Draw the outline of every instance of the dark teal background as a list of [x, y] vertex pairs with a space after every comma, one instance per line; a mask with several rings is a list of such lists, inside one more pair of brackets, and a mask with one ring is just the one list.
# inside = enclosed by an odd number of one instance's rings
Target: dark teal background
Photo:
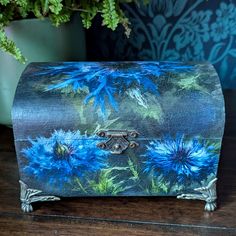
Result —
[[196, 61], [210, 61], [215, 67], [220, 76], [223, 88], [236, 88], [236, 0], [228, 0], [222, 1], [208, 0], [150, 0], [150, 4], [145, 6], [124, 5], [124, 10], [130, 19], [132, 28], [131, 36], [128, 40], [121, 25], [115, 33], [102, 27], [99, 19], [94, 21], [94, 26], [88, 33], [88, 56], [90, 60], [173, 60]]

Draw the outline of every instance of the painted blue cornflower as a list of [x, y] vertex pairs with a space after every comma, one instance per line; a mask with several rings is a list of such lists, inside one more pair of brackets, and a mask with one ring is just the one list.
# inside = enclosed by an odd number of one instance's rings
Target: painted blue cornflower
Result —
[[159, 176], [171, 186], [178, 185], [187, 185], [193, 182], [200, 182], [205, 179], [211, 174], [216, 174], [217, 169], [218, 157], [214, 152], [214, 147], [210, 145], [205, 144], [196, 138], [189, 140], [185, 139], [183, 135], [177, 135], [175, 139], [174, 139], [169, 136], [166, 137], [162, 140], [155, 140], [150, 142], [147, 146], [147, 150], [145, 155], [145, 167], [144, 171], [148, 173], [153, 170], [154, 175]]
[[67, 131], [59, 130], [53, 132], [49, 138], [43, 137], [39, 137], [34, 140], [29, 140], [32, 146], [22, 150], [22, 152], [27, 161], [27, 163], [23, 170], [26, 175], [37, 179], [41, 181], [44, 181], [49, 184], [58, 185], [62, 186], [67, 183], [70, 183], [73, 177], [78, 177], [83, 178], [86, 174], [93, 173], [100, 170], [101, 168], [106, 167], [106, 160], [108, 152], [101, 150], [96, 147], [96, 141], [92, 138], [85, 135], [81, 135], [79, 131], [71, 132], [73, 131]]
[[72, 61], [58, 64], [41, 66], [45, 71], [38, 73], [39, 77], [41, 75], [53, 78], [56, 82], [47, 87], [46, 91], [61, 89], [65, 88], [69, 86], [74, 93], [87, 90], [88, 93], [83, 102], [87, 105], [92, 98], [94, 106], [100, 108], [103, 114], [106, 114], [106, 102], [107, 100], [114, 110], [118, 111], [118, 105], [114, 95], [124, 95], [128, 88], [139, 88], [143, 92], [149, 91], [150, 92], [157, 95], [159, 94], [157, 84], [155, 80], [160, 76], [168, 72], [176, 73], [178, 72], [191, 70], [193, 66], [184, 64], [180, 62], [165, 62], [161, 63], [157, 62], [108, 62], [104, 63], [100, 62], [74, 63]]

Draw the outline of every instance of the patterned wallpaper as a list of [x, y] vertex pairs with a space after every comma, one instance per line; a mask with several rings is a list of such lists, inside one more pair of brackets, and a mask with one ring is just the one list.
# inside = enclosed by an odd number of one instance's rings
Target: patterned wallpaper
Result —
[[115, 32], [101, 28], [98, 20], [95, 25], [88, 33], [88, 43], [89, 59], [94, 60], [170, 60], [201, 61], [206, 60], [213, 63], [219, 74], [224, 88], [236, 88], [236, 0], [174, 0], [150, 0], [150, 4], [145, 6], [141, 5], [140, 7], [127, 5], [124, 5], [124, 9], [129, 17], [132, 24], [131, 38], [127, 39], [123, 32], [122, 26]]

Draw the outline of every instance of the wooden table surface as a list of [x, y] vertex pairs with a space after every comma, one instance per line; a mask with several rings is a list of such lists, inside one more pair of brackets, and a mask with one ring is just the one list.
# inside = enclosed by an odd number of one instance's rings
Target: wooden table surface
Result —
[[191, 235], [236, 235], [236, 92], [230, 91], [225, 92], [226, 108], [226, 128], [224, 137], [218, 176], [218, 209], [213, 213], [204, 212], [204, 202], [189, 200], [179, 200], [175, 198], [152, 197], [112, 198], [77, 198], [63, 199], [57, 202], [34, 203], [35, 212], [28, 214], [22, 213], [20, 209], [19, 194], [18, 173], [13, 141], [12, 129], [0, 125], [0, 235], [71, 235], [120, 235], [124, 236], [141, 235], [182, 235], [186, 236]]

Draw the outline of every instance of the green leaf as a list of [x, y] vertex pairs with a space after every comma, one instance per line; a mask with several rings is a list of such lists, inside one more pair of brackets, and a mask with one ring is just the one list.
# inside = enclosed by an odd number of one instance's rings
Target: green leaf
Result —
[[26, 0], [15, 0], [16, 4], [21, 7], [26, 7], [28, 5], [28, 1]]
[[91, 27], [92, 21], [97, 14], [101, 14], [103, 21], [103, 25], [113, 30], [115, 30], [119, 24], [123, 25], [126, 34], [128, 38], [131, 32], [129, 19], [125, 15], [119, 6], [123, 3], [129, 3], [133, 2], [137, 4], [140, 0], [122, 0], [118, 1], [114, 0], [82, 0], [78, 1], [70, 0], [33, 0], [35, 1], [27, 0], [0, 0], [0, 19], [1, 41], [0, 49], [6, 52], [8, 52], [20, 61], [25, 61], [24, 57], [22, 56], [20, 51], [12, 41], [8, 39], [4, 33], [3, 27], [8, 26], [11, 21], [17, 19], [23, 19], [29, 16], [33, 18], [34, 17], [41, 19], [45, 17], [49, 17], [54, 25], [58, 26], [61, 24], [69, 21], [71, 16], [74, 11], [78, 11], [81, 12], [82, 23], [85, 28]]
[[11, 54], [14, 58], [20, 62], [25, 63], [26, 61], [26, 60], [23, 56], [21, 52], [16, 46], [14, 42], [8, 38], [7, 37], [4, 31], [0, 29], [0, 49]]
[[10, 21], [14, 19], [14, 10], [10, 4], [8, 4], [5, 8], [4, 6], [4, 10], [1, 14], [0, 12], [0, 29], [8, 25]]
[[117, 175], [113, 175], [113, 171], [115, 170], [117, 171], [121, 170], [126, 170], [126, 168], [125, 168], [113, 167], [115, 168], [111, 168], [102, 170], [98, 177], [98, 179], [97, 181], [93, 180], [94, 181], [89, 181], [89, 185], [92, 189], [94, 193], [102, 195], [116, 195], [130, 188], [130, 186], [125, 186], [124, 181], [116, 181], [116, 180], [118, 176]]
[[0, 5], [6, 6], [9, 2], [10, 4], [10, 0], [0, 0]]
[[41, 4], [40, 0], [39, 0], [35, 1], [35, 2], [33, 6], [33, 9], [32, 10], [36, 17], [42, 19], [43, 17], [42, 12], [41, 14], [42, 7], [41, 9]]
[[135, 166], [131, 159], [128, 159], [128, 165], [131, 172], [133, 176], [132, 180], [133, 179], [134, 180], [138, 180], [139, 179], [139, 175], [137, 166]]
[[49, 0], [46, 0], [42, 3], [43, 7], [43, 15], [46, 15], [48, 13], [49, 9]]
[[73, 190], [78, 191], [79, 190], [86, 194], [87, 194], [87, 190], [86, 189], [82, 184], [79, 178], [76, 178], [74, 179]]
[[199, 81], [199, 74], [193, 74], [189, 75], [180, 75], [175, 81], [175, 82], [180, 89], [181, 90], [186, 90], [199, 91], [206, 92], [207, 94], [207, 89], [200, 84]]
[[151, 195], [163, 194], [164, 192], [164, 194], [168, 193], [169, 188], [167, 183], [164, 182], [158, 179], [153, 176], [152, 177], [150, 181], [150, 184], [146, 190], [147, 193]]
[[27, 17], [29, 13], [31, 13], [32, 10], [34, 6], [33, 2], [29, 0], [17, 0], [17, 3], [19, 7], [18, 6], [18, 11], [22, 18], [26, 18]]
[[102, 14], [103, 20], [103, 25], [104, 25], [113, 30], [115, 30], [117, 27], [120, 20], [119, 17], [118, 12], [117, 14], [116, 4], [115, 0], [103, 0]]
[[156, 96], [152, 94], [147, 92], [144, 94], [141, 93], [140, 90], [134, 89], [128, 89], [127, 94], [130, 98], [129, 102], [125, 103], [122, 103], [121, 106], [122, 110], [126, 110], [128, 109], [138, 115], [143, 119], [152, 118], [154, 119], [160, 124], [164, 122], [164, 114], [161, 106]]
[[83, 26], [87, 29], [89, 29], [91, 27], [93, 18], [95, 17], [98, 11], [98, 10], [97, 6], [93, 6], [87, 11], [81, 12], [80, 17], [81, 15]]
[[59, 15], [54, 14], [50, 14], [49, 17], [53, 24], [54, 25], [58, 27], [58, 26], [62, 24], [70, 21], [70, 18], [72, 13], [69, 11], [65, 9], [63, 9], [60, 13]]
[[49, 8], [51, 12], [57, 15], [60, 13], [63, 7], [62, 0], [49, 0]]

